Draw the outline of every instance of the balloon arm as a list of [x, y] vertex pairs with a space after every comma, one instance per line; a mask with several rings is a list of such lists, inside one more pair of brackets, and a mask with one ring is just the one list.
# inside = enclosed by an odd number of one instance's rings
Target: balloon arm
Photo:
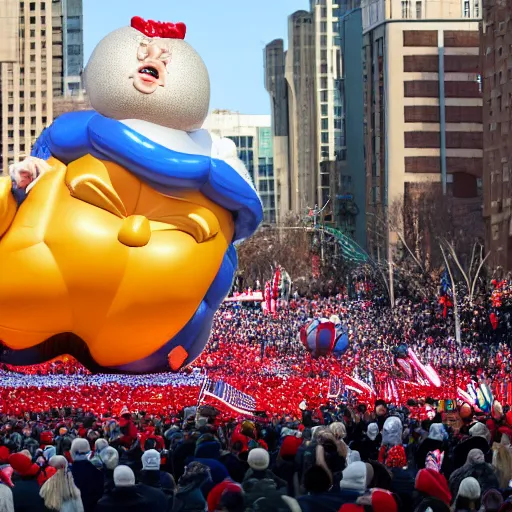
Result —
[[10, 176], [0, 177], [0, 236], [2, 236], [6, 233], [14, 218], [17, 210], [17, 202], [13, 193], [13, 183]]

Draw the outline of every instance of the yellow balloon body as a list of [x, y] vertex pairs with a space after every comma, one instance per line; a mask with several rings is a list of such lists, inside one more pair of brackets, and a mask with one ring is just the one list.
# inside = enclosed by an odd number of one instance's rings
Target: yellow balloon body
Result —
[[[233, 239], [234, 225], [232, 214], [197, 192], [184, 193], [171, 197], [161, 194], [115, 163], [102, 161], [88, 155], [66, 166], [53, 158], [49, 160], [52, 170], [41, 177], [17, 211], [6, 178], [0, 184], [0, 271], [0, 338], [9, 348], [17, 350], [34, 347], [55, 334], [70, 332], [80, 337], [87, 345], [95, 362], [104, 367], [115, 367], [135, 362], [153, 354], [184, 327], [194, 314], [218, 272], [227, 249]], [[178, 356], [186, 359], [186, 352]]]

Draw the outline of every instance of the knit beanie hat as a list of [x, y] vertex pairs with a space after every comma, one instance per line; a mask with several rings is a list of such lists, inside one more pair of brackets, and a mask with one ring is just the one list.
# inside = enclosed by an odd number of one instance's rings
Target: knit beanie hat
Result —
[[350, 464], [343, 472], [343, 478], [340, 483], [340, 488], [345, 489], [349, 489], [363, 491], [366, 489], [366, 466], [364, 462], [357, 461]]
[[379, 428], [377, 424], [378, 423], [371, 423], [368, 425], [367, 432], [367, 436], [371, 441], [375, 440], [379, 433]]
[[402, 436], [403, 430], [402, 423], [397, 416], [387, 418], [384, 424], [382, 434], [382, 444], [389, 446], [402, 445]]
[[485, 462], [485, 457], [483, 453], [480, 449], [475, 448], [469, 451], [467, 456], [466, 463], [469, 464], [480, 464]]
[[215, 512], [219, 507], [223, 493], [228, 490], [233, 491], [240, 493], [242, 492], [242, 488], [237, 484], [229, 479], [227, 479], [222, 482], [216, 485], [209, 493], [207, 498], [208, 512]]
[[98, 453], [99, 453], [104, 449], [109, 446], [109, 444], [107, 440], [103, 438], [100, 438], [95, 441], [95, 452]]
[[267, 469], [269, 465], [270, 460], [268, 452], [262, 448], [254, 448], [249, 452], [248, 459], [248, 463], [250, 467], [254, 470], [259, 471], [263, 471]]
[[371, 504], [373, 512], [398, 512], [398, 505], [396, 500], [392, 493], [386, 490], [380, 489], [373, 489], [371, 496]]
[[119, 462], [119, 452], [114, 448], [109, 446], [103, 450], [102, 449], [101, 456], [101, 460], [107, 469], [112, 471], [118, 466]]
[[448, 435], [443, 424], [441, 423], [434, 423], [430, 425], [428, 437], [430, 439], [438, 441], [443, 441], [447, 439]]
[[392, 446], [389, 450], [387, 446], [383, 445], [379, 452], [379, 463], [384, 464], [389, 468], [401, 468], [407, 466], [407, 459], [404, 447], [401, 445]]
[[502, 494], [498, 490], [494, 489], [489, 489], [483, 496], [482, 500], [482, 504], [485, 512], [499, 512], [500, 509], [504, 501]]
[[122, 465], [115, 468], [114, 473], [114, 483], [116, 487], [130, 487], [135, 486], [135, 476], [131, 468], [127, 466]]
[[153, 449], [151, 449], [144, 452], [142, 456], [142, 460], [143, 470], [150, 471], [156, 471], [160, 470], [161, 461], [161, 457], [159, 452]]
[[415, 489], [418, 491], [430, 496], [438, 499], [448, 505], [450, 505], [452, 497], [445, 477], [441, 474], [431, 469], [421, 469], [416, 476]]
[[283, 440], [280, 450], [281, 457], [294, 457], [297, 453], [298, 450], [302, 443], [302, 439], [295, 436], [286, 436]]
[[91, 452], [89, 442], [85, 439], [81, 438], [77, 438], [72, 441], [70, 452], [74, 462], [78, 461], [87, 460], [87, 456]]
[[474, 426], [470, 428], [469, 432], [470, 436], [475, 437], [481, 437], [485, 439], [488, 443], [491, 441], [491, 435], [489, 430], [486, 425], [482, 424], [484, 423], [477, 422]]
[[474, 477], [468, 477], [463, 479], [459, 487], [458, 496], [472, 500], [478, 500], [481, 495], [481, 488], [479, 483]]

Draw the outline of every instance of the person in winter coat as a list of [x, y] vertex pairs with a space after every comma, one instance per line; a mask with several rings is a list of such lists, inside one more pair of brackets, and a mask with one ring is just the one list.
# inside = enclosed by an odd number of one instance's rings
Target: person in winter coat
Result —
[[[448, 434], [443, 424], [441, 423], [432, 423], [430, 426], [428, 436], [419, 446], [416, 452], [415, 457], [416, 468], [419, 470], [425, 468], [425, 463], [428, 453], [438, 450], [441, 452], [446, 452], [447, 450], [446, 442], [448, 438]], [[443, 464], [446, 464], [448, 458], [444, 456]]]
[[101, 460], [103, 464], [104, 492], [105, 495], [112, 491], [115, 487], [114, 480], [113, 476], [115, 468], [119, 465], [119, 455], [118, 451], [114, 448], [109, 446], [102, 451], [101, 456]]
[[57, 470], [55, 474], [44, 483], [40, 490], [40, 495], [43, 499], [46, 508], [51, 511], [62, 512], [84, 512], [80, 491], [73, 481], [72, 475], [68, 470], [68, 462], [64, 456], [53, 456], [49, 464]]
[[13, 495], [11, 489], [11, 481], [4, 476], [4, 473], [0, 472], [0, 512], [15, 512], [14, 509]]
[[287, 488], [287, 482], [284, 480], [276, 476], [272, 471], [268, 469], [270, 461], [269, 453], [264, 448], [255, 448], [249, 451], [248, 459], [249, 469], [244, 478], [243, 483], [244, 483], [251, 479], [261, 480], [265, 479], [272, 480], [276, 485], [276, 489]]
[[207, 504], [202, 491], [203, 487], [211, 483], [211, 476], [209, 467], [198, 462], [192, 462], [185, 467], [185, 472], [179, 480], [177, 491], [175, 497], [175, 503], [173, 512], [205, 512]]
[[491, 488], [499, 489], [499, 482], [495, 471], [493, 467], [485, 461], [485, 457], [481, 450], [477, 449], [473, 449], [468, 454], [466, 464], [451, 474], [449, 481], [450, 490], [453, 496], [457, 496], [460, 484], [465, 478], [472, 477], [477, 479], [484, 493]]
[[171, 476], [165, 473], [160, 470], [161, 464], [161, 457], [159, 452], [153, 449], [151, 449], [144, 452], [142, 459], [143, 468], [139, 475], [139, 482], [141, 485], [141, 491], [147, 486], [147, 487], [160, 490], [165, 494], [168, 504], [167, 510], [171, 511], [174, 503], [174, 485], [172, 489], [168, 489], [167, 481]]
[[114, 471], [114, 481], [115, 487], [112, 492], [103, 496], [99, 501], [96, 507], [96, 512], [158, 512], [166, 510], [166, 500], [162, 493], [150, 496], [145, 493], [141, 493], [135, 481], [135, 476], [132, 470], [126, 466], [118, 466]]
[[491, 437], [489, 429], [483, 423], [477, 422], [469, 429], [470, 437], [457, 445], [454, 450], [454, 455], [453, 468], [457, 469], [463, 466], [467, 460], [467, 457], [470, 451], [474, 449], [480, 449], [488, 463], [491, 462], [490, 446], [489, 444]]
[[479, 483], [474, 477], [469, 477], [462, 480], [452, 509], [455, 512], [479, 512], [481, 508], [481, 488]]
[[88, 459], [90, 448], [89, 442], [85, 439], [81, 438], [77, 438], [72, 441], [70, 452], [73, 461], [71, 470], [75, 484], [80, 489], [85, 512], [93, 512], [99, 500], [103, 495], [104, 479], [103, 473], [94, 466]]
[[43, 498], [39, 495], [40, 487], [37, 479], [40, 472], [39, 466], [31, 461], [27, 456], [20, 453], [11, 454], [8, 460], [13, 470], [12, 480], [14, 485], [12, 493], [15, 512], [47, 512]]
[[354, 503], [365, 491], [367, 487], [367, 468], [365, 462], [358, 461], [351, 464], [342, 472], [342, 479], [339, 484], [341, 503]]
[[304, 476], [304, 489], [306, 494], [298, 498], [298, 502], [301, 508], [302, 512], [326, 512], [337, 511], [345, 501], [345, 497], [338, 492], [329, 492], [331, 488], [331, 481], [330, 476], [323, 467], [317, 466], [310, 467]]
[[292, 435], [284, 437], [282, 442], [276, 464], [273, 470], [274, 474], [279, 478], [285, 480], [287, 483], [287, 494], [290, 496], [295, 496], [295, 490], [294, 479], [297, 468], [295, 462], [296, 455], [302, 443], [302, 439]]
[[440, 473], [432, 469], [421, 469], [416, 476], [415, 487], [417, 494], [414, 501], [418, 504], [426, 498], [435, 498], [442, 502], [449, 507], [452, 498], [446, 478]]

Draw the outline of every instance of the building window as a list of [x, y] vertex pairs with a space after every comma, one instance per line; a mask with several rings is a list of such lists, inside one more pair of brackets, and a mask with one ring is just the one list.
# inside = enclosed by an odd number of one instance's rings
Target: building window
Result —
[[469, 18], [470, 16], [470, 4], [469, 0], [464, 0], [463, 15], [465, 18]]
[[321, 22], [320, 23], [320, 32], [322, 33], [326, 33], [327, 31], [327, 22], [323, 21]]
[[320, 88], [322, 89], [326, 89], [328, 88], [327, 83], [327, 77], [321, 77], [320, 82]]
[[479, 16], [479, 5], [478, 0], [475, 0], [474, 7], [474, 17], [478, 18]]
[[81, 53], [81, 46], [77, 44], [71, 44], [67, 46], [68, 55], [80, 55]]
[[36, 18], [35, 16], [31, 16], [30, 19], [30, 24], [33, 25], [36, 23]]
[[[35, 2], [31, 2], [29, 5], [30, 11], [33, 12], [36, 10], [36, 4]], [[44, 5], [44, 2], [43, 3]]]
[[44, 25], [46, 24], [46, 18], [45, 16], [41, 16], [41, 24]]
[[324, 130], [328, 130], [329, 128], [329, 119], [327, 118], [322, 118], [321, 121], [321, 129]]
[[329, 147], [327, 146], [322, 146], [321, 149], [321, 154], [323, 158], [328, 158], [329, 156]]
[[416, 4], [416, 19], [421, 19], [422, 17], [422, 3], [421, 1], [417, 1]]
[[9, 104], [8, 107], [8, 112], [13, 112], [14, 110], [14, 106], [13, 104]]
[[321, 101], [323, 102], [327, 102], [328, 100], [328, 91], [326, 90], [322, 90], [321, 92], [320, 90]]
[[326, 47], [327, 45], [327, 36], [325, 35], [321, 35], [320, 38], [320, 43], [321, 47]]
[[402, 18], [406, 18], [405, 19], [410, 17], [409, 6], [409, 0], [402, 0], [401, 3]]
[[320, 58], [321, 62], [327, 62], [327, 50], [323, 49], [320, 52]]
[[328, 144], [329, 142], [329, 133], [327, 132], [322, 132], [321, 135], [321, 142], [325, 144]]
[[321, 115], [323, 116], [327, 116], [328, 114], [328, 105], [326, 104], [322, 104], [321, 107]]
[[67, 18], [67, 31], [72, 33], [73, 32], [79, 32], [81, 27], [81, 21], [79, 16], [71, 16]]

